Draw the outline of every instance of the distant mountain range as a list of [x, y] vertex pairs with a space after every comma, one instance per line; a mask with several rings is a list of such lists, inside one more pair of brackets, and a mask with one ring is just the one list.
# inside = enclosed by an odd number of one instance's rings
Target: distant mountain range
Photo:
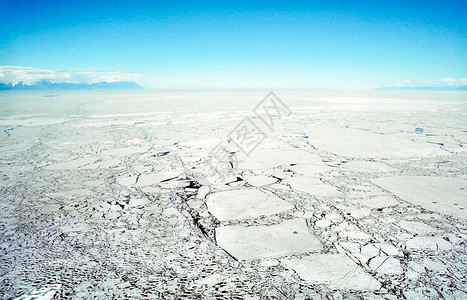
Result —
[[394, 91], [403, 90], [426, 91], [466, 91], [467, 89], [467, 85], [462, 85], [460, 86], [427, 86], [407, 87], [384, 87], [376, 89], [378, 90], [396, 90]]
[[100, 89], [142, 89], [143, 87], [133, 82], [122, 81], [110, 82], [102, 81], [104, 82], [93, 83], [89, 84], [83, 83], [58, 82], [48, 81], [39, 81], [31, 84], [20, 82], [15, 84], [11, 83], [0, 83], [0, 90], [46, 90], [50, 89], [63, 90], [77, 90]]

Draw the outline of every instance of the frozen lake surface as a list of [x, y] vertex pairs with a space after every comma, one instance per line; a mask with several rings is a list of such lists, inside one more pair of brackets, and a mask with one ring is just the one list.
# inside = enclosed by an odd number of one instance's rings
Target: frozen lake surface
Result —
[[269, 103], [268, 110], [280, 113], [270, 118], [254, 110], [269, 91], [54, 91], [54, 98], [47, 92], [0, 92], [0, 198], [0, 272], [0, 296], [9, 299], [55, 284], [60, 285], [53, 299], [126, 299], [130, 298], [157, 299], [197, 298], [208, 299], [401, 299], [467, 299], [466, 267], [467, 213], [467, 92], [323, 91], [283, 91], [275, 91], [287, 108], [279, 110]]

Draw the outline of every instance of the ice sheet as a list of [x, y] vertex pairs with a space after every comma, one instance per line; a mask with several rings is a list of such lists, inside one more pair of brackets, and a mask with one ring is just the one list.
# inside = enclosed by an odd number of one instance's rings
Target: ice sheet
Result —
[[[51, 283], [62, 284], [57, 298], [134, 299], [140, 298], [259, 299], [390, 299], [430, 297], [452, 299], [465, 297], [466, 254], [465, 183], [466, 179], [467, 104], [465, 92], [313, 91], [276, 91], [293, 113], [274, 122], [274, 128], [267, 127], [252, 110], [269, 91], [141, 91], [56, 91], [57, 97], [47, 97], [47, 91], [0, 93], [0, 246], [2, 282], [0, 292], [3, 298], [13, 299]], [[266, 138], [246, 157], [227, 136], [245, 117], [257, 125]], [[213, 158], [212, 149], [220, 143], [230, 147], [224, 154], [239, 159], [215, 172], [209, 164]]]

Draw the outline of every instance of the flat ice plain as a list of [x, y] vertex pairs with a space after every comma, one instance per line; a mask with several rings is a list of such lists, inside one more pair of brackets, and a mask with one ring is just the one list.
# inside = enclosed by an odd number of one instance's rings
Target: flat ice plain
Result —
[[[0, 92], [0, 233], [0, 298], [11, 299], [53, 284], [61, 285], [53, 299], [385, 299], [467, 299], [466, 265], [467, 215], [467, 92], [309, 91], [282, 91], [275, 92], [293, 113], [275, 120], [272, 129], [264, 126], [252, 110], [269, 91], [78, 91]], [[228, 143], [228, 135], [246, 118], [261, 130], [263, 139], [247, 156], [233, 146], [227, 155], [230, 162], [215, 173], [209, 165], [209, 155], [219, 142]]]

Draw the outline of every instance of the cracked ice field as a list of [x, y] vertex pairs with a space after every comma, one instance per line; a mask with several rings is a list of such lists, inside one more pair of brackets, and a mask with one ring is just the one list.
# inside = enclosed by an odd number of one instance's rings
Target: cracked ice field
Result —
[[[341, 298], [394, 299], [466, 298], [467, 178], [467, 94], [463, 92], [373, 92], [281, 91], [277, 94], [293, 113], [275, 121], [273, 130], [265, 128], [251, 110], [267, 94], [263, 91], [205, 91], [57, 92], [57, 97], [48, 97], [45, 92], [1, 92], [0, 97], [0, 125], [3, 134], [0, 138], [0, 206], [1, 295], [12, 298], [49, 284], [62, 284], [54, 298], [212, 298], [289, 299]], [[207, 163], [211, 150], [231, 132], [246, 116], [263, 131], [266, 138], [247, 156], [240, 156], [234, 168], [226, 168], [214, 173]]]

